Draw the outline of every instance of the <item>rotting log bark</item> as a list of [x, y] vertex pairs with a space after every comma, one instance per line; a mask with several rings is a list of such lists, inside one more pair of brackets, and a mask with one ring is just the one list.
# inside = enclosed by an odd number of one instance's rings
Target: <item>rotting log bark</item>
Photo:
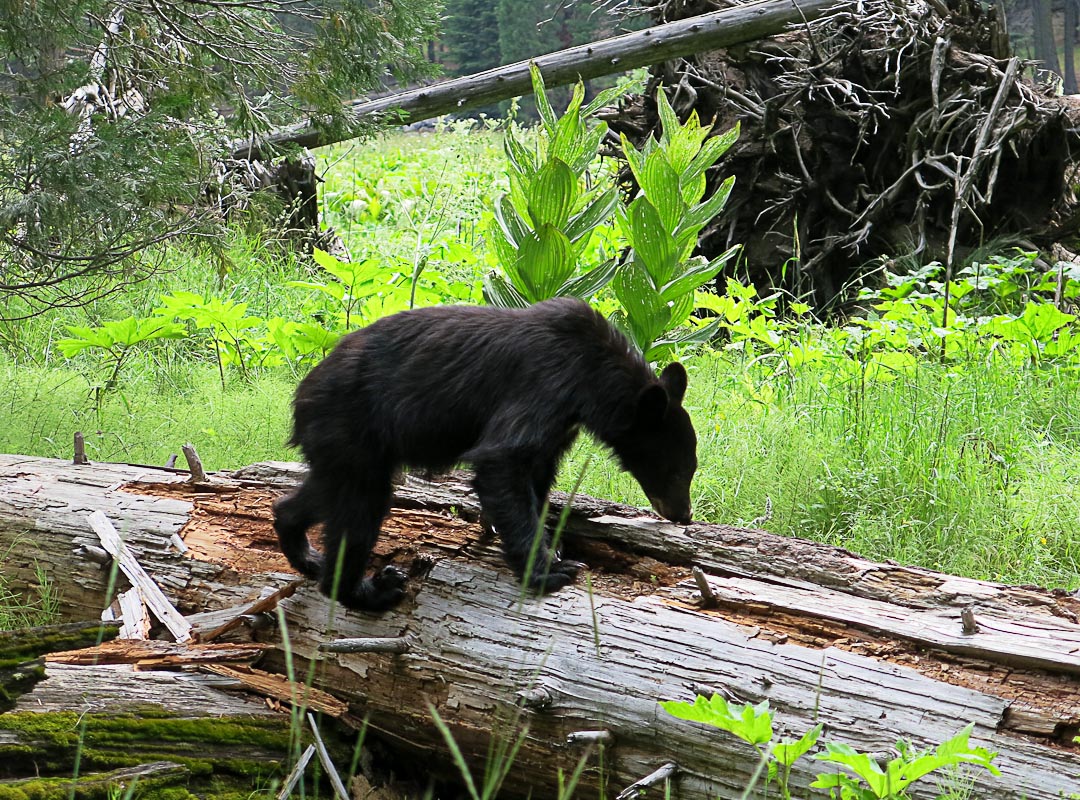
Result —
[[[1040, 800], [1080, 791], [1080, 749], [1071, 740], [1080, 730], [1080, 601], [1063, 593], [982, 582], [863, 559], [838, 549], [749, 530], [697, 524], [685, 528], [645, 518], [636, 509], [579, 498], [569, 518], [564, 554], [592, 565], [588, 580], [546, 598], [522, 597], [495, 544], [482, 536], [475, 499], [459, 475], [433, 484], [410, 477], [399, 488], [376, 555], [411, 571], [410, 594], [400, 608], [379, 617], [333, 610], [309, 582], [281, 602], [297, 675], [313, 664], [315, 685], [349, 704], [341, 719], [358, 726], [364, 717], [394, 748], [423, 753], [442, 744], [426, 706], [437, 708], [475, 769], [482, 769], [492, 735], [511, 737], [529, 728], [506, 786], [507, 793], [548, 795], [560, 768], [571, 769], [589, 746], [566, 743], [576, 731], [607, 731], [602, 776], [592, 767], [584, 777], [592, 790], [615, 793], [670, 761], [679, 765], [672, 786], [676, 797], [739, 797], [756, 763], [750, 749], [729, 737], [666, 716], [656, 702], [713, 692], [748, 701], [769, 700], [785, 733], [798, 735], [818, 720], [826, 725], [825, 737], [875, 752], [887, 751], [900, 736], [927, 748], [974, 721], [976, 740], [995, 750], [1004, 776], [975, 775], [974, 797]], [[268, 588], [284, 588], [296, 579], [276, 549], [269, 515], [273, 496], [297, 483], [298, 465], [261, 464], [195, 487], [184, 483], [184, 473], [111, 464], [77, 467], [68, 462], [0, 455], [0, 541], [9, 583], [33, 586], [35, 562], [64, 579], [64, 613], [83, 618], [102, 609], [108, 572], [85, 556], [95, 540], [86, 520], [92, 510], [105, 512], [143, 565], [200, 633], [247, 609]], [[324, 653], [317, 646], [330, 639], [407, 637], [406, 653]], [[691, 566], [702, 568], [718, 605], [699, 609]], [[285, 655], [275, 648], [259, 663], [262, 670], [284, 672]], [[965, 635], [962, 612], [971, 607], [978, 632]], [[806, 763], [794, 780], [805, 788], [815, 764]], [[240, 639], [249, 628], [241, 625], [221, 638]], [[174, 533], [188, 546], [184, 554], [169, 544]]]

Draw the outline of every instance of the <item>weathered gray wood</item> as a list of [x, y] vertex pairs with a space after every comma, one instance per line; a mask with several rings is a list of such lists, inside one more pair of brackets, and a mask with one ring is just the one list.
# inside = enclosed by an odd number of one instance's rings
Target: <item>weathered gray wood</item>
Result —
[[[831, 6], [834, 0], [767, 0], [732, 7], [532, 58], [550, 87], [617, 73], [696, 53], [751, 42], [782, 32], [791, 24], [816, 18]], [[401, 122], [417, 121], [449, 113], [467, 111], [531, 92], [530, 61], [523, 61], [479, 73], [401, 92], [378, 99], [351, 103], [348, 114], [358, 120], [394, 112]], [[286, 144], [317, 148], [343, 140], [341, 135], [336, 136], [307, 122], [274, 133], [258, 142], [235, 143], [230, 157], [237, 159], [263, 157]]]
[[[403, 567], [425, 565], [402, 606], [380, 617], [333, 609], [309, 582], [281, 603], [297, 675], [315, 661], [315, 686], [349, 701], [351, 716], [421, 755], [442, 744], [426, 709], [430, 703], [447, 722], [470, 764], [482, 771], [492, 733], [508, 737], [529, 726], [506, 791], [546, 793], [591, 745], [566, 741], [576, 731], [609, 731], [603, 758], [610, 797], [670, 761], [679, 766], [673, 780], [674, 797], [739, 797], [756, 765], [755, 752], [730, 737], [665, 715], [658, 699], [691, 699], [695, 692], [720, 692], [738, 701], [770, 700], [783, 733], [798, 736], [818, 720], [826, 725], [825, 737], [876, 752], [888, 751], [900, 736], [930, 747], [973, 721], [976, 741], [998, 751], [1002, 779], [977, 773], [974, 797], [1049, 800], [1080, 791], [1080, 755], [1069, 734], [1080, 722], [1080, 679], [1075, 599], [1040, 589], [986, 583], [862, 559], [842, 550], [747, 530], [696, 524], [685, 528], [646, 518], [637, 510], [580, 497], [570, 518], [567, 544], [601, 570], [550, 597], [522, 596], [498, 549], [474, 524], [477, 505], [460, 476], [433, 484], [410, 477], [396, 492], [395, 511], [385, 526], [379, 553]], [[151, 576], [188, 612], [253, 603], [266, 586], [284, 587], [293, 578], [274, 549], [268, 504], [272, 493], [297, 485], [301, 467], [269, 463], [215, 478], [216, 488], [180, 486], [184, 476], [159, 470], [0, 456], [0, 550], [9, 553], [4, 573], [31, 584], [33, 560], [61, 566], [77, 583], [63, 598], [65, 611], [84, 617], [101, 602], [106, 576], [98, 565], [78, 563], [87, 506], [105, 509]], [[402, 638], [411, 642], [407, 653], [323, 653], [319, 645], [334, 638]], [[700, 565], [719, 606], [701, 610], [689, 566]], [[959, 612], [974, 603], [980, 631], [964, 635]], [[283, 670], [285, 654], [271, 651], [265, 668]], [[808, 762], [794, 777], [805, 788], [815, 765]], [[189, 550], [182, 555], [168, 541], [178, 533]], [[597, 790], [597, 774], [585, 773], [589, 793]], [[933, 797], [930, 784], [913, 797]]]

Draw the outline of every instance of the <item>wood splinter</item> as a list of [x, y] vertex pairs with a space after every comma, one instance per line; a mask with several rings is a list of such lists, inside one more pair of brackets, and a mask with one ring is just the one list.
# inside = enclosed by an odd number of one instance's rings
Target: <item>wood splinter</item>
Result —
[[701, 607], [707, 609], [716, 608], [718, 605], [718, 600], [712, 590], [703, 571], [695, 565], [692, 569], [692, 576], [696, 584], [700, 594]]
[[303, 774], [316, 749], [315, 744], [310, 744], [299, 759], [287, 778], [281, 790], [276, 796], [276, 800], [285, 800], [290, 796]]
[[572, 744], [584, 743], [610, 745], [614, 740], [613, 734], [607, 730], [594, 730], [592, 731], [578, 731], [572, 732], [567, 735], [567, 743]]
[[974, 606], [967, 606], [961, 610], [962, 632], [966, 635], [972, 635], [979, 632], [979, 626], [976, 621], [974, 611]]
[[203, 467], [201, 460], [198, 455], [193, 444], [187, 443], [182, 446], [182, 450], [188, 465], [190, 473], [189, 483], [205, 483], [208, 479]]
[[322, 652], [343, 653], [404, 653], [409, 651], [411, 647], [410, 643], [406, 637], [395, 637], [385, 638], [371, 637], [369, 638], [346, 638], [320, 643], [317, 648]]
[[629, 786], [617, 795], [616, 800], [629, 800], [637, 797], [641, 794], [648, 788], [656, 784], [667, 781], [677, 772], [678, 768], [674, 762], [668, 762], [657, 770]]
[[85, 441], [83, 433], [77, 430], [74, 434], [74, 452], [73, 463], [76, 465], [89, 465], [89, 460], [86, 455], [85, 448]]
[[350, 800], [348, 792], [347, 792], [324, 744], [313, 713], [308, 712], [307, 718], [312, 731], [320, 761], [329, 778], [335, 794], [339, 800]]

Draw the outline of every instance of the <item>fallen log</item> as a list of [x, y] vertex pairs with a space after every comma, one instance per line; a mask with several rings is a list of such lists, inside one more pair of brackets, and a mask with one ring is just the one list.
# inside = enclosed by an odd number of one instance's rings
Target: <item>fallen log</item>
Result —
[[[690, 54], [752, 42], [784, 31], [788, 26], [818, 17], [835, 0], [762, 0], [577, 46], [467, 76], [407, 90], [371, 100], [348, 103], [348, 114], [355, 122], [393, 112], [401, 122], [414, 122], [449, 113], [460, 113], [531, 92], [530, 64], [536, 63], [549, 87], [624, 72]], [[352, 138], [351, 134], [334, 135], [322, 127], [305, 121], [254, 141], [236, 142], [229, 157], [235, 159], [264, 158], [286, 145], [315, 148]]]
[[[279, 602], [290, 645], [281, 647], [281, 630], [235, 625], [220, 639], [271, 643], [258, 668], [269, 673], [311, 674], [314, 685], [348, 704], [339, 719], [358, 728], [364, 719], [390, 748], [423, 757], [433, 772], [450, 763], [430, 756], [443, 745], [429, 709], [438, 711], [474, 771], [483, 769], [494, 739], [522, 742], [503, 790], [508, 795], [553, 794], [559, 775], [587, 757], [586, 790], [608, 797], [672, 762], [672, 796], [739, 798], [757, 764], [753, 750], [731, 737], [666, 715], [656, 701], [719, 693], [742, 702], [769, 700], [783, 733], [798, 735], [821, 721], [826, 739], [885, 753], [901, 738], [929, 748], [974, 722], [974, 740], [996, 751], [1002, 778], [973, 773], [974, 797], [1049, 800], [1080, 791], [1080, 644], [1080, 601], [1066, 593], [977, 581], [863, 559], [842, 550], [761, 532], [713, 525], [678, 526], [645, 517], [636, 509], [578, 497], [568, 518], [564, 555], [588, 562], [593, 570], [574, 586], [546, 598], [525, 597], [477, 522], [477, 503], [460, 475], [432, 483], [408, 476], [399, 488], [375, 558], [411, 572], [409, 595], [400, 607], [379, 617], [333, 609], [309, 582]], [[243, 613], [269, 589], [284, 589], [296, 580], [274, 544], [269, 504], [300, 477], [299, 465], [263, 464], [192, 486], [176, 471], [111, 464], [80, 465], [44, 459], [0, 455], [0, 542], [9, 586], [33, 586], [35, 564], [64, 579], [61, 603], [65, 615], [82, 619], [103, 609], [109, 572], [96, 562], [89, 513], [104, 512], [143, 567], [192, 625], [196, 637]], [[319, 647], [336, 639], [406, 639], [408, 647], [339, 652]], [[691, 568], [698, 566], [713, 595], [712, 608], [702, 608]], [[792, 780], [804, 790], [820, 765], [801, 760]], [[934, 787], [916, 787], [913, 798], [934, 797]]]

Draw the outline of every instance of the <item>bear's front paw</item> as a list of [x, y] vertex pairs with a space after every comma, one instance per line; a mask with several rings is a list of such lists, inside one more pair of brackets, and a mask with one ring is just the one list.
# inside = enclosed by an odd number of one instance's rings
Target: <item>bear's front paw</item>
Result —
[[404, 598], [407, 575], [401, 570], [392, 566], [386, 566], [372, 577], [363, 579], [352, 593], [341, 598], [341, 603], [351, 609], [372, 612], [384, 611], [398, 604]]
[[573, 583], [581, 569], [587, 566], [581, 562], [566, 560], [559, 560], [552, 563], [546, 572], [534, 572], [529, 582], [529, 587], [541, 594], [551, 593]]
[[324, 559], [322, 554], [308, 547], [307, 551], [294, 559], [290, 559], [291, 565], [305, 577], [314, 580], [319, 580], [322, 575], [324, 566]]

